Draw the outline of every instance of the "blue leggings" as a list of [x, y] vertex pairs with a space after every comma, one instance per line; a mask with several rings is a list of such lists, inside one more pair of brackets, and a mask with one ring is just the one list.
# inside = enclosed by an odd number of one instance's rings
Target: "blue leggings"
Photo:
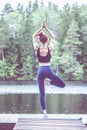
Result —
[[43, 110], [46, 109], [45, 100], [45, 96], [44, 83], [45, 78], [47, 78], [51, 80], [50, 83], [51, 84], [61, 88], [64, 88], [65, 86], [65, 84], [63, 80], [58, 76], [54, 73], [51, 67], [52, 66], [40, 66], [38, 72], [38, 82], [40, 94], [40, 100], [41, 106]]

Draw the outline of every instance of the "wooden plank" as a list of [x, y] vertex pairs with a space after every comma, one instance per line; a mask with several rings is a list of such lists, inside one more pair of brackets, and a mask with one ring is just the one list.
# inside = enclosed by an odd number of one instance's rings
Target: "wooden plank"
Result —
[[58, 130], [87, 130], [87, 127], [83, 124], [81, 120], [75, 120], [63, 119], [65, 120], [61, 119], [60, 120], [58, 119], [30, 119], [26, 118], [28, 119], [19, 119], [15, 126], [13, 130], [55, 130], [53, 129]]
[[67, 120], [63, 119], [59, 120], [57, 119], [53, 119], [49, 120], [51, 119], [42, 120], [38, 120], [34, 119], [36, 120], [32, 119], [34, 120], [26, 119], [19, 119], [18, 122], [19, 124], [23, 124], [21, 123], [25, 124], [29, 123], [27, 124], [42, 124], [40, 125], [45, 124], [49, 124], [50, 122], [51, 125], [55, 124], [55, 125], [59, 123], [60, 126], [61, 124], [64, 125], [71, 125], [82, 126], [83, 125], [84, 126], [82, 122], [83, 121], [73, 120]]
[[64, 125], [71, 125], [82, 126], [82, 122], [78, 122], [77, 120], [37, 120], [39, 121], [35, 120], [22, 120], [17, 122], [19, 123], [17, 124], [21, 124], [19, 125], [24, 124], [31, 124], [29, 125], [36, 124], [41, 124], [41, 125], [45, 124], [49, 124], [50, 122], [51, 125], [55, 124], [55, 125], [59, 123], [60, 126], [61, 124]]

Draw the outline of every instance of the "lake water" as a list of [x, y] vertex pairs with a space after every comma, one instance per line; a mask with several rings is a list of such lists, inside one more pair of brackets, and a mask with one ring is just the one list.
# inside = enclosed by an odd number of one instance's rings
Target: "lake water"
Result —
[[[46, 98], [47, 110], [48, 113], [55, 113], [62, 114], [60, 113], [69, 114], [87, 114], [87, 95], [77, 94], [46, 94]], [[30, 113], [34, 114], [34, 113], [38, 114], [36, 113], [41, 113], [41, 110], [39, 100], [39, 94], [5, 94], [3, 95], [4, 94], [0, 95], [0, 113]]]
[[[6, 83], [2, 82], [1, 81], [0, 88], [0, 113], [29, 113], [33, 114], [42, 113], [39, 100], [39, 94], [38, 87], [35, 82], [33, 84], [20, 82], [19, 83], [11, 82]], [[66, 87], [62, 89], [49, 85], [46, 86], [46, 100], [47, 112], [50, 113], [67, 114], [87, 114], [87, 82], [68, 82], [67, 84], [66, 82]]]

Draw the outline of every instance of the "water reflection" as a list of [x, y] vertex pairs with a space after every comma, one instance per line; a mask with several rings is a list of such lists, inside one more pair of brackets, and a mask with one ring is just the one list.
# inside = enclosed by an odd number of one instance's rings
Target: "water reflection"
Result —
[[[48, 94], [46, 95], [46, 99], [47, 109], [48, 113], [57, 113], [72, 114], [76, 114], [74, 113], [81, 114], [87, 114], [87, 95], [77, 95], [71, 94], [73, 95], [65, 94], [60, 94], [62, 95], [58, 94]], [[39, 101], [39, 95], [37, 94], [10, 94], [6, 95], [0, 95], [0, 113], [41, 113], [41, 109]]]

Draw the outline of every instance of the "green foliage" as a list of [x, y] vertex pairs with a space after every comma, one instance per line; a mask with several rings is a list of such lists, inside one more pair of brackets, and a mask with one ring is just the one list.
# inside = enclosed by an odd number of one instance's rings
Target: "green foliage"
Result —
[[18, 49], [14, 39], [13, 38], [9, 38], [9, 41], [7, 45], [8, 45], [8, 47], [5, 51], [5, 56], [7, 67], [6, 73], [7, 72], [6, 78], [12, 78], [10, 77], [15, 78], [17, 75], [17, 69], [18, 63], [17, 58], [18, 60], [18, 56], [19, 52], [18, 54]]
[[8, 13], [12, 11], [12, 8], [10, 4], [8, 3], [7, 3], [4, 8], [3, 11], [3, 13]]
[[6, 79], [16, 79], [16, 75], [17, 71], [16, 70], [17, 64], [14, 64], [10, 65], [12, 64], [7, 64], [6, 75]]
[[14, 12], [7, 13], [4, 17], [5, 22], [8, 23], [9, 29], [9, 36], [10, 34], [9, 38], [10, 37], [18, 38], [19, 37], [19, 33], [21, 25], [22, 19], [22, 15], [17, 11], [12, 11]]
[[7, 70], [7, 66], [5, 60], [1, 61], [3, 60], [0, 60], [0, 79], [3, 80], [4, 80], [7, 74], [6, 72]]
[[41, 1], [41, 6], [39, 5], [37, 0], [33, 3], [32, 4], [31, 0], [25, 10], [22, 5], [20, 4], [19, 3], [16, 9], [17, 10], [13, 10], [10, 4], [8, 2], [5, 6], [0, 17], [0, 49], [4, 48], [2, 54], [3, 52], [3, 57], [1, 57], [0, 62], [0, 79], [3, 80], [10, 78], [20, 80], [18, 79], [27, 80], [33, 80], [36, 78], [37, 74], [37, 70], [38, 66], [37, 61], [33, 47], [32, 40], [32, 34], [39, 28], [40, 28], [42, 20], [45, 19], [47, 25], [52, 31], [55, 35], [56, 37], [56, 41], [55, 46], [53, 52], [51, 63], [54, 70], [57, 73], [67, 80], [83, 80], [87, 79], [87, 5], [82, 5], [78, 7], [77, 3], [71, 7], [69, 4], [66, 4], [62, 10], [59, 10], [57, 5], [56, 5], [51, 2], [50, 1], [47, 7], [45, 7], [43, 1]]
[[61, 58], [60, 56], [59, 61], [61, 68], [64, 72], [64, 73], [68, 80], [71, 79], [69, 80], [77, 79], [75, 80], [82, 79], [83, 79], [83, 67], [84, 66], [80, 65], [79, 61], [77, 61], [77, 55], [81, 55], [82, 54], [82, 50], [80, 50], [80, 46], [82, 43], [79, 39], [80, 35], [78, 34], [79, 30], [79, 28], [76, 21], [74, 20], [72, 20], [70, 25], [67, 31], [65, 40], [64, 41], [62, 48], [63, 52]]
[[[57, 42], [55, 42], [55, 45], [53, 50], [52, 55], [51, 63], [53, 68], [56, 73], [58, 73], [58, 68], [59, 62], [60, 50], [59, 43]], [[56, 63], [56, 64], [55, 65], [55, 63]]]
[[7, 40], [9, 36], [9, 30], [8, 25], [4, 19], [5, 18], [1, 17], [0, 22], [0, 48], [5, 48], [6, 46]]
[[82, 26], [81, 30], [82, 36], [82, 42], [83, 40], [84, 44], [83, 43], [81, 47], [82, 51], [82, 56], [78, 59], [81, 59], [81, 62], [84, 66], [84, 78], [86, 81], [87, 77], [87, 24], [86, 26]]
[[25, 75], [24, 79], [29, 80], [29, 79], [32, 80], [33, 78], [33, 70], [32, 72], [33, 69], [31, 65], [32, 65], [32, 60], [30, 56], [27, 56], [27, 60], [26, 58], [25, 61], [23, 65], [23, 71]]
[[70, 80], [76, 80], [83, 79], [83, 66], [78, 63], [80, 62], [76, 61], [76, 60], [75, 56], [74, 58], [72, 54], [68, 52], [69, 53], [65, 52], [67, 53], [63, 53], [63, 54], [59, 59], [59, 63], [60, 69], [61, 67], [59, 74], [60, 72], [60, 76], [61, 74], [65, 79]]

